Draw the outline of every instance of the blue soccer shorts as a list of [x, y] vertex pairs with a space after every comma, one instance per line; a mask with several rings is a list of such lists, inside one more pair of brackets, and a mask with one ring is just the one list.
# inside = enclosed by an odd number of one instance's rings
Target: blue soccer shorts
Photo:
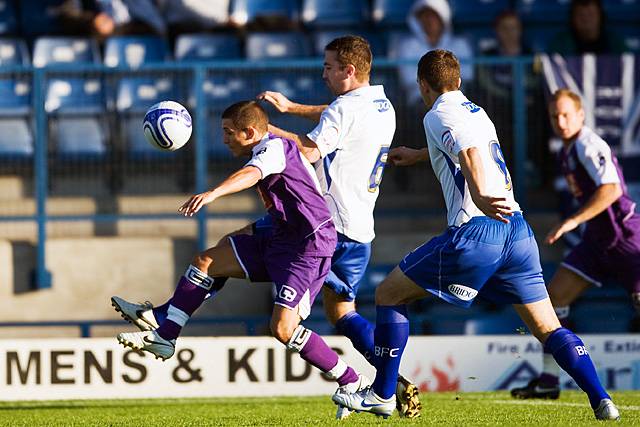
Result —
[[468, 222], [458, 227], [450, 227], [443, 234], [432, 239], [405, 256], [399, 266], [406, 276], [427, 291], [450, 303], [463, 307], [469, 307], [478, 295], [499, 304], [523, 304], [532, 303], [548, 297], [542, 274], [537, 243], [529, 225], [520, 213], [515, 213], [507, 224], [485, 217], [474, 217]]
[[[338, 233], [338, 242], [333, 256], [331, 262], [331, 270], [325, 280], [325, 286], [344, 298], [348, 301], [353, 301], [356, 297], [359, 285], [365, 273], [371, 254], [371, 243], [363, 243], [350, 239], [342, 234]], [[254, 223], [252, 227], [254, 234], [265, 234], [271, 232], [272, 224], [272, 220], [270, 215], [265, 215]]]

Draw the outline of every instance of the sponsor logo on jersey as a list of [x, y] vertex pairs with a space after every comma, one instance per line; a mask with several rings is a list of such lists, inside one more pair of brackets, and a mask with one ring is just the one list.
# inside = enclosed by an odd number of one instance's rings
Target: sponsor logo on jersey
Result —
[[470, 113], [475, 113], [481, 110], [481, 108], [474, 103], [469, 101], [465, 102], [464, 101], [461, 105], [468, 109]]
[[279, 292], [279, 297], [285, 300], [285, 301], [292, 302], [295, 298], [297, 295], [297, 291], [291, 287], [284, 285], [283, 284]]
[[477, 296], [478, 291], [463, 285], [457, 284], [450, 284], [447, 289], [455, 296], [460, 299], [464, 301], [469, 301], [473, 299]]

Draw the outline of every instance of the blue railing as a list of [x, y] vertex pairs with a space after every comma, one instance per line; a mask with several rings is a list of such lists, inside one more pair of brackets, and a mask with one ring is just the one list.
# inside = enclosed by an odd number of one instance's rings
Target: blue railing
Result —
[[[46, 268], [46, 254], [45, 249], [47, 224], [52, 221], [73, 221], [86, 220], [100, 222], [111, 222], [125, 219], [129, 220], [180, 219], [179, 215], [157, 214], [127, 214], [47, 215], [47, 204], [49, 181], [48, 146], [48, 116], [45, 110], [45, 94], [43, 89], [51, 75], [63, 73], [75, 74], [82, 73], [96, 73], [107, 76], [135, 73], [164, 72], [189, 72], [193, 76], [192, 89], [194, 100], [195, 137], [193, 142], [194, 148], [194, 192], [206, 191], [208, 172], [208, 156], [206, 139], [209, 109], [203, 88], [208, 72], [226, 72], [232, 74], [239, 70], [245, 71], [268, 69], [284, 71], [318, 69], [317, 78], [320, 80], [322, 61], [315, 59], [311, 60], [263, 61], [224, 61], [193, 63], [173, 63], [145, 64], [134, 70], [123, 68], [111, 68], [100, 65], [87, 65], [51, 66], [43, 68], [23, 67], [0, 67], [0, 74], [16, 73], [29, 74], [32, 79], [32, 112], [35, 128], [33, 168], [36, 209], [34, 215], [0, 216], [0, 221], [35, 221], [37, 225], [37, 255], [34, 288], [47, 288], [51, 286], [51, 276]], [[527, 154], [527, 141], [525, 93], [527, 88], [524, 83], [526, 70], [534, 62], [532, 57], [513, 58], [480, 58], [473, 61], [477, 65], [510, 65], [513, 71], [512, 92], [512, 105], [514, 153], [515, 165], [511, 166], [516, 184], [516, 196], [522, 205], [526, 204], [526, 183], [524, 166]], [[207, 218], [214, 215], [203, 210], [194, 217], [186, 220], [197, 220], [197, 242], [200, 249], [207, 248]], [[374, 63], [374, 70], [379, 69], [393, 70], [400, 65], [415, 65], [414, 61], [406, 62], [376, 59]], [[230, 213], [225, 215], [215, 214], [216, 217], [234, 217], [242, 214]], [[86, 323], [78, 322], [79, 327]]]

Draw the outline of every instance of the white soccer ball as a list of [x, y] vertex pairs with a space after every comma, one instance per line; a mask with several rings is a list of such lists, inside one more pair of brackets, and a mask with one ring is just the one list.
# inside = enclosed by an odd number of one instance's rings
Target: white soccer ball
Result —
[[163, 101], [152, 106], [146, 113], [143, 122], [143, 130], [146, 140], [155, 148], [166, 151], [174, 151], [179, 149], [187, 143], [192, 133], [192, 120], [188, 111], [179, 103], [172, 101]]

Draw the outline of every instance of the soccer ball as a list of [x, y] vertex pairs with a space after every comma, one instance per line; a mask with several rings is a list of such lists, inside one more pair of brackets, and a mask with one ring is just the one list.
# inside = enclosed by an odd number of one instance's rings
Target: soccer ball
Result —
[[143, 130], [146, 140], [155, 148], [165, 151], [176, 151], [187, 143], [192, 133], [192, 120], [188, 111], [179, 103], [172, 101], [163, 101], [152, 106], [146, 113], [143, 122]]

